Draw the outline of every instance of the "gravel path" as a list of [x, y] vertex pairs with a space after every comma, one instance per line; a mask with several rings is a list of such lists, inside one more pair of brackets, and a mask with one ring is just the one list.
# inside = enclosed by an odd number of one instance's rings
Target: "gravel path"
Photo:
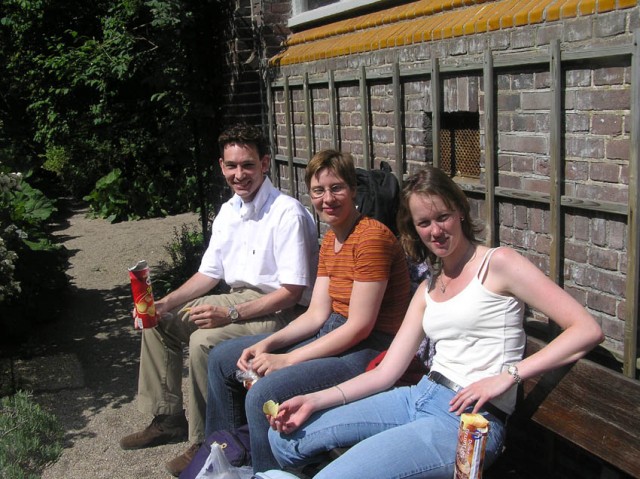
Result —
[[152, 418], [143, 416], [136, 410], [135, 399], [137, 383], [140, 336], [133, 328], [130, 313], [132, 302], [127, 269], [141, 259], [148, 260], [153, 278], [153, 269], [162, 260], [169, 261], [165, 246], [174, 239], [173, 230], [184, 224], [199, 224], [195, 214], [184, 214], [166, 218], [114, 224], [98, 219], [87, 218], [85, 209], [76, 208], [65, 224], [59, 226], [55, 234], [71, 254], [69, 273], [72, 287], [68, 297], [59, 299], [66, 304], [66, 316], [42, 333], [43, 355], [17, 364], [18, 378], [35, 390], [35, 398], [59, 417], [65, 430], [64, 451], [59, 460], [44, 471], [43, 479], [128, 478], [161, 478], [172, 477], [164, 470], [164, 463], [187, 448], [187, 442], [135, 451], [122, 451], [118, 443], [120, 437], [146, 426]]

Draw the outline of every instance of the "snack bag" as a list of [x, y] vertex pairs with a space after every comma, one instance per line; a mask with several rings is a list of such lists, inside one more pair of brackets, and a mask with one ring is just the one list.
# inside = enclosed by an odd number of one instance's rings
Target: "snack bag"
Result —
[[481, 479], [488, 432], [489, 432], [489, 423], [487, 419], [480, 414], [472, 414], [462, 413], [458, 435], [458, 442], [456, 452], [454, 479]]
[[238, 369], [236, 372], [236, 379], [240, 382], [242, 382], [244, 387], [249, 390], [254, 383], [259, 379], [259, 375], [252, 370], [243, 371]]
[[157, 324], [157, 319], [148, 264], [143, 259], [129, 269], [129, 273], [135, 309], [134, 325], [136, 329], [154, 328]]

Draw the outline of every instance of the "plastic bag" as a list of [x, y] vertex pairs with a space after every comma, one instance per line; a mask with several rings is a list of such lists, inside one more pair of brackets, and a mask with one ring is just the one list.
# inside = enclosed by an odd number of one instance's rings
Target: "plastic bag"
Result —
[[247, 390], [251, 388], [251, 386], [261, 377], [251, 369], [246, 371], [238, 370], [236, 372], [236, 380], [242, 383]]
[[241, 477], [237, 470], [229, 463], [224, 454], [220, 445], [214, 442], [211, 447], [211, 451], [201, 470], [196, 477], [196, 479], [241, 479]]
[[292, 474], [288, 472], [277, 470], [272, 470], [258, 473], [254, 474], [251, 479], [299, 479], [299, 476]]

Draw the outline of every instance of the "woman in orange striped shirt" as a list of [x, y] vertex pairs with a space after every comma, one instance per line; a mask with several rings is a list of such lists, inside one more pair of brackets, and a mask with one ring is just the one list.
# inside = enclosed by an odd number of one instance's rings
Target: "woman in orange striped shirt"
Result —
[[[294, 396], [319, 390], [342, 382], [363, 372], [370, 361], [389, 346], [402, 321], [410, 299], [410, 285], [405, 254], [396, 238], [386, 226], [376, 220], [360, 215], [355, 206], [356, 186], [355, 166], [350, 155], [331, 150], [325, 150], [315, 155], [307, 166], [305, 179], [313, 205], [321, 220], [329, 226], [321, 246], [317, 278], [308, 310], [281, 330], [268, 336], [252, 336], [225, 341], [212, 350], [209, 357], [207, 416], [207, 434], [217, 430], [234, 428], [248, 422], [250, 430], [252, 464], [255, 473], [278, 467], [271, 451], [267, 437], [269, 425], [261, 407], [267, 399], [281, 402]], [[251, 369], [261, 377], [247, 392], [234, 376], [238, 368], [244, 371]]]

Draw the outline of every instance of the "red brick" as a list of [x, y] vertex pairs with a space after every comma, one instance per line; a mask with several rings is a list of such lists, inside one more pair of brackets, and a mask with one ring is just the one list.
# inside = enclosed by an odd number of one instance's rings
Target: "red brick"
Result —
[[565, 140], [565, 147], [566, 155], [570, 157], [587, 158], [604, 158], [605, 146], [604, 140], [601, 138], [587, 137], [580, 135], [582, 136], [567, 136]]
[[589, 258], [588, 263], [594, 266], [613, 271], [617, 271], [619, 264], [619, 257], [618, 252], [607, 249], [592, 247], [589, 252]]
[[570, 70], [566, 71], [565, 75], [565, 79], [566, 87], [570, 88], [575, 87], [585, 87], [591, 85], [591, 70], [583, 69], [585, 70]]
[[518, 205], [515, 208], [515, 222], [514, 226], [520, 229], [524, 229], [528, 228], [528, 211], [527, 207]]
[[526, 153], [548, 154], [548, 138], [545, 136], [537, 136], [501, 133], [499, 136], [499, 146], [502, 151], [508, 151], [517, 152], [521, 154]]
[[535, 91], [531, 92], [523, 92], [521, 95], [521, 108], [524, 110], [549, 110], [551, 102], [551, 96], [549, 92], [543, 91]]
[[549, 255], [550, 251], [551, 239], [549, 236], [538, 235], [535, 239], [535, 250], [539, 253], [546, 255]]
[[515, 115], [512, 117], [513, 129], [515, 131], [522, 131], [535, 132], [537, 124], [535, 115], [527, 114], [523, 114], [519, 115]]
[[616, 184], [589, 184], [587, 185], [577, 184], [574, 195], [579, 198], [587, 200], [606, 201], [621, 203], [626, 203], [628, 199], [628, 192], [626, 188], [623, 188]]
[[623, 341], [624, 335], [624, 322], [614, 319], [606, 318], [602, 318], [601, 322], [601, 326], [604, 334], [608, 337], [619, 341]]
[[618, 183], [620, 176], [620, 169], [619, 165], [612, 163], [604, 163], [595, 163], [591, 164], [590, 169], [590, 179], [593, 181], [601, 181], [605, 182]]
[[584, 264], [586, 262], [588, 255], [588, 249], [585, 243], [575, 242], [569, 239], [565, 244], [564, 252], [566, 259], [574, 261], [578, 263]]
[[569, 132], [585, 132], [589, 131], [589, 117], [587, 114], [577, 113], [568, 113], [565, 117], [566, 130]]
[[618, 135], [622, 134], [622, 124], [623, 116], [616, 114], [593, 114], [591, 133], [598, 135]]
[[524, 190], [526, 191], [539, 192], [548, 194], [550, 191], [550, 185], [549, 180], [532, 178], [526, 178], [523, 180]]
[[611, 220], [608, 225], [608, 246], [613, 249], [622, 250], [626, 247], [626, 237], [627, 227], [625, 223], [621, 221], [615, 221]]
[[624, 139], [613, 139], [606, 142], [606, 157], [609, 159], [630, 160], [630, 140], [627, 138]]
[[499, 206], [499, 223], [503, 226], [513, 226], [514, 216], [514, 212], [512, 206], [508, 204], [501, 203]]
[[590, 239], [590, 224], [589, 219], [583, 216], [573, 216], [573, 221], [574, 227], [573, 236], [576, 240], [589, 241]]
[[574, 287], [568, 286], [565, 285], [564, 289], [579, 303], [582, 305], [586, 305], [587, 292], [583, 289], [579, 289]]
[[617, 303], [616, 298], [601, 293], [595, 292], [589, 292], [587, 295], [587, 301], [586, 306], [593, 310], [601, 312], [610, 315], [615, 315]]
[[529, 174], [533, 172], [533, 168], [534, 162], [532, 157], [528, 156], [513, 156], [511, 164], [511, 171], [518, 173], [529, 173]]
[[589, 165], [587, 162], [579, 161], [572, 161], [568, 160], [565, 164], [565, 179], [574, 181], [587, 180], [589, 176]]
[[594, 82], [595, 86], [612, 85], [620, 85], [624, 84], [625, 80], [625, 67], [608, 67], [606, 68], [596, 69], [593, 74]]
[[624, 89], [618, 89], [604, 90], [606, 89], [577, 91], [576, 94], [576, 102], [575, 109], [589, 111], [612, 110], [626, 110], [630, 108], [630, 90], [626, 88]]

